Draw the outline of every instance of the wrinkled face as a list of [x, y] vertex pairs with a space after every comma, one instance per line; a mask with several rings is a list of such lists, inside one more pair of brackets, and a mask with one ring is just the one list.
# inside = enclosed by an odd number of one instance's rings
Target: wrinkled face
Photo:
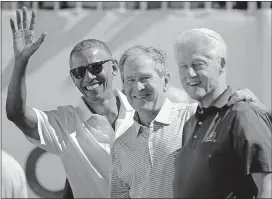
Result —
[[134, 109], [138, 112], [149, 111], [158, 111], [162, 106], [164, 102], [165, 98], [165, 93], [167, 89], [169, 77], [160, 77], [154, 67], [155, 62], [152, 59], [145, 55], [140, 55], [135, 59], [127, 59], [124, 65], [124, 80], [123, 89], [127, 97], [129, 102]]
[[[83, 95], [89, 100], [93, 102], [100, 102], [106, 98], [107, 98], [108, 94], [112, 89], [112, 81], [113, 77], [117, 72], [117, 68], [114, 63], [110, 61], [103, 64], [103, 68], [101, 72], [95, 75], [88, 70], [86, 72], [85, 76], [81, 79], [76, 78], [71, 75], [75, 84]], [[99, 49], [95, 48], [90, 48], [79, 52], [75, 52], [72, 56], [70, 64], [71, 69], [73, 69], [82, 66], [86, 66], [92, 63], [103, 61], [109, 59], [109, 56], [107, 55]]]
[[191, 45], [182, 44], [184, 45], [175, 46], [175, 54], [176, 60], [179, 70], [180, 79], [183, 86], [185, 90], [192, 99], [199, 101], [203, 100], [203, 98], [208, 97], [210, 93], [218, 87], [220, 76], [221, 63], [219, 58], [216, 56], [215, 52], [211, 50], [211, 47], [202, 48], [198, 45]]

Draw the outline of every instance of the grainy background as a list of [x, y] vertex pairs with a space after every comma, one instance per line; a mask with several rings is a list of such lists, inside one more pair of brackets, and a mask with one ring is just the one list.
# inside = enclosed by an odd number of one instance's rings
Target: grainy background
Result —
[[[174, 86], [181, 87], [179, 80], [177, 67], [174, 62], [172, 47], [177, 33], [192, 28], [198, 28], [203, 27], [213, 29], [223, 36], [228, 46], [228, 82], [234, 89], [243, 88], [250, 88], [267, 107], [271, 108], [271, 9], [260, 9], [261, 4], [257, 4], [259, 9], [255, 10], [245, 4], [233, 3], [233, 8], [245, 8], [227, 10], [222, 3], [212, 3], [212, 9], [204, 9], [204, 2], [199, 3], [195, 2], [190, 3], [191, 8], [186, 11], [186, 6], [180, 2], [168, 2], [167, 6], [172, 8], [161, 9], [161, 2], [149, 2], [146, 7], [155, 9], [139, 9], [142, 5], [138, 2], [124, 2], [128, 10], [120, 9], [120, 2], [102, 3], [103, 11], [97, 10], [97, 2], [84, 2], [82, 6], [89, 7], [77, 11], [68, 7], [76, 6], [74, 1], [58, 4], [60, 9], [54, 10], [55, 2], [41, 2], [36, 6], [41, 6], [38, 10], [36, 32], [38, 38], [43, 31], [49, 32], [46, 39], [29, 63], [27, 78], [27, 105], [44, 110], [53, 109], [61, 105], [76, 104], [80, 95], [69, 76], [68, 56], [75, 43], [87, 38], [99, 39], [107, 43], [118, 61], [123, 51], [132, 45], [139, 44], [160, 48], [167, 53], [171, 78], [171, 82]], [[10, 2], [2, 2], [1, 42], [2, 54], [2, 143], [2, 147], [11, 154], [25, 167], [27, 156], [35, 147], [27, 141], [21, 132], [12, 123], [7, 120], [5, 113], [5, 105], [7, 88], [13, 64], [12, 37], [9, 22], [10, 17], [15, 18], [14, 6], [22, 7], [22, 5], [32, 6], [34, 2], [21, 2], [17, 4]], [[37, 176], [42, 186], [50, 190], [60, 190], [64, 187], [65, 174], [59, 158], [53, 155], [46, 154], [39, 161], [37, 165]], [[114, 80], [116, 87], [121, 88], [121, 83], [119, 74]], [[29, 197], [37, 197], [30, 188], [29, 187]]]

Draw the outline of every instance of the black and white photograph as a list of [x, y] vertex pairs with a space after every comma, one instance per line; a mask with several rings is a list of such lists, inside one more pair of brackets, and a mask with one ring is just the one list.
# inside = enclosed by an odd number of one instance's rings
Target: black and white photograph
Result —
[[85, 198], [183, 198], [239, 199], [272, 198], [272, 154], [271, 41], [272, 1], [1, 1], [1, 162], [1, 198], [60, 198], [64, 199]]

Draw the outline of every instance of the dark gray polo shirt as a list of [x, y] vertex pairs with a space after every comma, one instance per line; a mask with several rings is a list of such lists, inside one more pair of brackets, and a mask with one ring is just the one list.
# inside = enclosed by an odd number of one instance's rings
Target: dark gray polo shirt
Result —
[[271, 121], [267, 113], [254, 105], [243, 101], [237, 103], [229, 107], [227, 104], [229, 98], [232, 94], [231, 88], [227, 88], [215, 101], [209, 108], [201, 110], [198, 106], [196, 114], [190, 118], [184, 127], [183, 134], [191, 134], [188, 140], [178, 154], [175, 160], [175, 175], [173, 183], [174, 198], [225, 198], [235, 196], [238, 198], [251, 198], [257, 195], [258, 191], [256, 186], [250, 174], [253, 173], [271, 173]]

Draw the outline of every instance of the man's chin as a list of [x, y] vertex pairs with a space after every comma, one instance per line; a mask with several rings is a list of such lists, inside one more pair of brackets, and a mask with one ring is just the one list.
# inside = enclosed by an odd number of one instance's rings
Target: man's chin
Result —
[[203, 97], [205, 96], [205, 92], [204, 92], [200, 90], [188, 90], [186, 91], [187, 93], [190, 97], [191, 98], [194, 100], [198, 100], [197, 101]]
[[89, 100], [93, 102], [98, 102], [104, 99], [104, 96], [102, 94], [96, 93], [97, 94], [93, 93], [85, 93], [85, 97]]
[[141, 112], [148, 112], [152, 111], [152, 109], [149, 105], [143, 104], [145, 105], [136, 105], [132, 107], [136, 110], [134, 111]]

